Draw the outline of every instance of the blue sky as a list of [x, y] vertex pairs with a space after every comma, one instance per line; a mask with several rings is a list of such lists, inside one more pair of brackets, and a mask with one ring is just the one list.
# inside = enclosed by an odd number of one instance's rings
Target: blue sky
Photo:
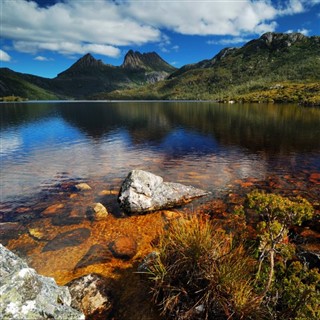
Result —
[[66, 69], [78, 59], [89, 52], [96, 58], [113, 65], [121, 65], [127, 51], [131, 49], [142, 52], [156, 51], [163, 59], [177, 67], [211, 58], [225, 47], [239, 47], [249, 40], [257, 38], [266, 32], [300, 32], [308, 36], [320, 35], [320, 0], [148, 0], [0, 0], [0, 65], [16, 71], [52, 78]]

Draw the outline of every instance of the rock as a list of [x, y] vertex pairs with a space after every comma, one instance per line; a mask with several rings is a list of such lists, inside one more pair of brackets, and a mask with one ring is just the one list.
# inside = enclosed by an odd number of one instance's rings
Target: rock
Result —
[[107, 247], [97, 244], [93, 245], [93, 247], [92, 245], [88, 251], [77, 264], [75, 267], [75, 269], [86, 267], [93, 264], [101, 263], [105, 263], [110, 261], [112, 257], [112, 255], [110, 251]]
[[106, 219], [107, 215], [108, 217], [108, 212], [106, 208], [100, 203], [94, 203], [93, 205], [88, 207], [86, 213], [87, 218], [90, 220], [94, 220], [98, 221]]
[[63, 212], [64, 213], [58, 215], [54, 215], [51, 220], [52, 224], [53, 225], [58, 226], [62, 226], [80, 224], [85, 218], [86, 213], [85, 208], [80, 207], [82, 206], [78, 206], [73, 208], [69, 208]]
[[111, 251], [114, 257], [126, 260], [132, 259], [131, 258], [136, 254], [137, 250], [137, 245], [134, 239], [131, 238], [127, 236], [122, 236], [113, 241], [109, 246]]
[[86, 228], [78, 228], [80, 229], [76, 229], [72, 230], [59, 234], [53, 239], [45, 245], [45, 246], [42, 250], [42, 252], [59, 250], [65, 248], [65, 247], [76, 246], [82, 243], [89, 238], [90, 234], [90, 230]]
[[162, 216], [166, 222], [169, 222], [170, 221], [179, 219], [183, 217], [182, 213], [174, 211], [173, 211], [166, 210], [162, 211]]
[[61, 212], [61, 209], [65, 208], [64, 207], [64, 205], [59, 203], [60, 204], [55, 204], [50, 206], [45, 209], [42, 213], [43, 216], [48, 216], [58, 213], [56, 212]]
[[79, 191], [84, 191], [93, 189], [87, 184], [85, 183], [80, 183], [76, 185], [75, 186], [76, 190]]
[[136, 213], [142, 213], [157, 210], [170, 208], [184, 204], [189, 202], [196, 198], [204, 196], [210, 193], [203, 190], [195, 188], [191, 186], [186, 186], [178, 183], [164, 182], [162, 177], [153, 174], [142, 170], [132, 170], [124, 181], [120, 190], [118, 200], [122, 209], [127, 212]]
[[43, 240], [43, 239], [45, 240], [46, 233], [42, 230], [39, 228], [29, 228], [28, 231], [31, 237], [32, 237], [37, 240]]
[[15, 222], [2, 222], [4, 223], [0, 223], [0, 240], [2, 244], [7, 244], [9, 240], [19, 238], [20, 235], [25, 232], [26, 228], [19, 223]]
[[1, 319], [59, 319], [63, 320], [68, 319], [85, 319], [84, 315], [71, 307], [71, 296], [67, 287], [61, 287], [57, 285], [53, 278], [45, 277], [38, 274], [35, 270], [31, 268], [20, 258], [4, 247], [0, 243], [0, 309]]
[[72, 298], [71, 306], [76, 309], [81, 310], [85, 315], [87, 320], [91, 319], [94, 320], [103, 320], [108, 319], [111, 312], [112, 306], [110, 295], [107, 285], [106, 279], [99, 275], [95, 274], [89, 274], [74, 280], [67, 284]]

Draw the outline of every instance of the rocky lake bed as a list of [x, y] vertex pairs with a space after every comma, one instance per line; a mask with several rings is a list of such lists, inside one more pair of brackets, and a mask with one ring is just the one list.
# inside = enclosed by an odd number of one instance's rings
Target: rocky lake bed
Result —
[[[191, 203], [168, 209], [164, 208], [141, 214], [128, 213], [121, 208], [118, 199], [122, 183], [120, 179], [113, 181], [110, 185], [98, 183], [94, 181], [66, 181], [57, 184], [49, 190], [43, 190], [30, 201], [30, 205], [19, 205], [13, 209], [2, 203], [1, 212], [1, 227], [0, 242], [23, 259], [41, 275], [54, 278], [58, 285], [65, 285], [80, 278], [90, 275], [100, 276], [109, 300], [99, 312], [104, 316], [108, 315], [110, 319], [158, 319], [159, 315], [155, 308], [148, 300], [148, 289], [137, 270], [143, 260], [153, 249], [159, 235], [170, 221], [192, 214], [204, 214], [215, 220], [227, 229], [235, 230], [238, 226], [233, 210], [245, 202], [245, 195], [252, 190], [257, 188], [287, 196], [295, 196], [300, 195], [308, 199], [315, 209], [315, 218], [302, 226], [291, 230], [291, 235], [303, 256], [314, 266], [319, 267], [320, 263], [320, 187], [320, 173], [312, 173], [301, 173], [297, 176], [271, 176], [265, 181], [253, 179], [236, 180], [228, 192], [222, 197], [216, 198], [212, 195], [207, 195]], [[248, 224], [254, 226], [255, 217], [247, 217]], [[255, 237], [254, 228], [252, 228], [252, 237]], [[302, 181], [301, 175], [305, 175]]]

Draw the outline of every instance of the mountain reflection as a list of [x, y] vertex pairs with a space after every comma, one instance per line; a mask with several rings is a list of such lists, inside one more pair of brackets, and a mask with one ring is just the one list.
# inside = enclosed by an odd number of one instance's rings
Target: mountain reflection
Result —
[[[218, 143], [225, 146], [236, 146], [250, 150], [254, 152], [265, 151], [276, 153], [299, 151], [311, 151], [320, 148], [320, 109], [307, 109], [293, 105], [220, 105], [212, 103], [180, 102], [165, 103], [157, 102], [93, 103], [87, 103], [59, 104], [57, 107], [64, 120], [77, 127], [91, 138], [99, 138], [119, 128], [126, 130], [130, 134], [133, 144], [142, 144], [161, 145], [166, 137], [178, 129], [183, 129], [185, 133], [192, 133], [183, 143], [193, 145], [192, 134], [195, 135], [199, 149], [204, 144], [208, 144], [208, 138], [212, 139], [212, 144]], [[203, 141], [198, 137], [203, 136]]]
[[179, 154], [197, 149], [201, 152], [211, 152], [212, 148], [217, 149], [217, 145], [228, 147], [239, 147], [255, 152], [281, 153], [320, 150], [320, 109], [308, 109], [293, 105], [219, 105], [214, 103], [204, 102], [109, 102], [102, 103], [88, 102], [73, 102], [71, 103], [56, 103], [1, 105], [1, 129], [31, 122], [43, 121], [46, 117], [60, 117], [72, 126], [77, 128], [89, 138], [98, 141], [107, 137], [116, 130], [124, 130], [130, 135], [132, 145], [144, 144], [153, 147], [180, 148]]

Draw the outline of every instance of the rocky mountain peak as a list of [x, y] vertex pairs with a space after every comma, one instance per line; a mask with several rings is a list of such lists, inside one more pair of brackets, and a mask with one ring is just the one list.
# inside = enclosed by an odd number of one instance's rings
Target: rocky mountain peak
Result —
[[59, 74], [58, 73], [58, 77], [70, 76], [74, 76], [78, 75], [83, 72], [90, 72], [94, 69], [100, 68], [104, 66], [105, 64], [100, 60], [95, 59], [90, 53], [88, 53], [82, 57], [75, 62], [71, 67]]
[[145, 53], [141, 53], [137, 51], [130, 50], [126, 55], [123, 63], [121, 66], [121, 68], [137, 70], [138, 69], [142, 69], [150, 71], [164, 71], [169, 73], [174, 71], [176, 69], [173, 67], [165, 61], [155, 52]]
[[76, 66], [83, 67], [91, 67], [102, 66], [103, 64], [102, 60], [98, 60], [93, 57], [90, 53], [88, 53], [85, 55], [76, 62], [73, 66], [78, 65]]
[[283, 45], [290, 46], [295, 43], [302, 40], [306, 39], [307, 37], [300, 33], [281, 33], [267, 32], [261, 36], [259, 40], [264, 42], [268, 47], [272, 46]]

